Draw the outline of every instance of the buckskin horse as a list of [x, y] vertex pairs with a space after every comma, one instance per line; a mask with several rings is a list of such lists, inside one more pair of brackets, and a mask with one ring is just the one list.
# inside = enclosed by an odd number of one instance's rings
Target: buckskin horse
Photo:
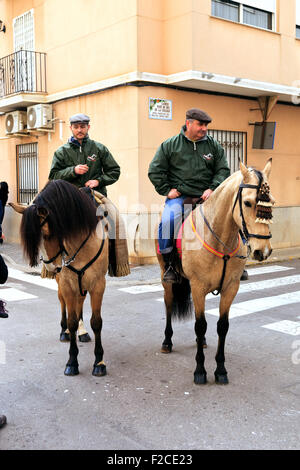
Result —
[[[204, 365], [205, 358], [203, 348], [207, 326], [205, 315], [205, 298], [208, 293], [220, 294], [219, 319], [217, 323], [218, 345], [215, 358], [217, 365], [215, 372], [215, 381], [219, 384], [228, 384], [228, 378], [225, 366], [225, 341], [229, 326], [229, 314], [231, 305], [239, 289], [240, 279], [248, 255], [259, 261], [265, 260], [271, 253], [269, 224], [272, 218], [272, 206], [275, 201], [271, 195], [268, 180], [273, 159], [269, 159], [263, 171], [259, 171], [253, 168], [248, 168], [240, 162], [240, 171], [235, 172], [220, 185], [203, 204], [196, 206], [185, 220], [177, 237], [177, 251], [181, 252], [181, 262], [177, 257], [177, 269], [180, 274], [177, 284], [163, 283], [166, 312], [165, 336], [161, 351], [169, 354], [172, 350], [172, 317], [185, 318], [191, 313], [193, 301], [195, 313], [195, 329], [197, 345], [196, 366], [194, 373], [194, 384], [206, 384], [207, 374]], [[163, 277], [164, 265], [162, 257], [158, 252], [157, 256]]]
[[106, 374], [106, 366], [103, 360], [103, 349], [101, 341], [101, 331], [102, 327], [101, 308], [106, 282], [105, 277], [108, 267], [108, 240], [103, 220], [98, 221], [95, 215], [96, 209], [91, 199], [83, 192], [68, 182], [61, 180], [57, 180], [49, 182], [34, 200], [32, 204], [26, 208], [11, 203], [14, 209], [23, 214], [20, 231], [24, 254], [31, 266], [37, 266], [39, 253], [41, 247], [55, 266], [60, 264], [59, 258], [63, 257], [63, 265], [59, 274], [58, 293], [60, 301], [67, 306], [67, 325], [70, 337], [69, 359], [64, 370], [65, 375], [77, 375], [79, 371], [77, 358], [78, 354], [76, 335], [86, 293], [90, 293], [92, 313], [90, 322], [95, 338], [95, 346], [94, 350], [95, 358], [92, 374], [96, 376], [102, 376]]

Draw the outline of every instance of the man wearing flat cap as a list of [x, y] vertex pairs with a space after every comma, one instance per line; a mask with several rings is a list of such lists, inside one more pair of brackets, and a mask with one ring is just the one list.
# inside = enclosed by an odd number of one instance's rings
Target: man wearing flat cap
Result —
[[55, 151], [49, 175], [49, 179], [63, 179], [73, 184], [78, 187], [87, 187], [95, 189], [107, 197], [106, 186], [115, 183], [118, 179], [120, 175], [120, 168], [109, 151], [104, 145], [89, 138], [88, 134], [90, 118], [84, 114], [76, 114], [70, 117], [70, 129], [72, 134], [67, 143], [60, 147]]
[[158, 235], [159, 249], [163, 257], [165, 265], [165, 270], [163, 281], [173, 283], [178, 279], [172, 263], [173, 238], [175, 229], [181, 221], [184, 208], [184, 201], [188, 198], [201, 198], [205, 201], [210, 195], [230, 174], [229, 168], [224, 150], [218, 142], [207, 134], [207, 128], [212, 119], [205, 111], [196, 108], [186, 111], [186, 122], [179, 134], [164, 141], [158, 149], [149, 167], [148, 175], [157, 192], [161, 195], [166, 196], [166, 200]]

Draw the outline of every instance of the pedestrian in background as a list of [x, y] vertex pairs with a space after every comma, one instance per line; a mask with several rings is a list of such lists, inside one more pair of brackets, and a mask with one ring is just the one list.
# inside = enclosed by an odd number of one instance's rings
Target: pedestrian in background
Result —
[[[3, 259], [1, 255], [0, 256], [0, 284], [4, 284], [6, 281], [8, 277], [8, 270], [6, 264]], [[0, 301], [0, 318], [7, 318], [8, 316], [7, 312], [5, 308], [6, 303], [1, 300]], [[1, 428], [6, 424], [7, 420], [5, 415], [0, 415], [0, 428]]]
[[9, 190], [8, 189], [8, 184], [4, 181], [3, 180], [0, 184], [0, 244], [4, 243], [3, 242], [3, 238], [2, 225], [4, 217], [5, 211], [5, 207], [7, 202]]

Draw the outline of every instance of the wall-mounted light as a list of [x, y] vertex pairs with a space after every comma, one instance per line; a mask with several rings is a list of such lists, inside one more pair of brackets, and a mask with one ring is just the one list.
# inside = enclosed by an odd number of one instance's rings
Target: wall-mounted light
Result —
[[0, 32], [1, 32], [5, 33], [6, 31], [6, 27], [3, 21], [1, 19], [0, 21]]

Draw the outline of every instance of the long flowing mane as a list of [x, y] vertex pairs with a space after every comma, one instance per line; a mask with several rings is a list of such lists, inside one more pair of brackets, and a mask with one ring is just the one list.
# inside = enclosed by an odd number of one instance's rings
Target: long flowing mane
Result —
[[38, 257], [41, 240], [41, 226], [40, 217], [42, 214], [46, 216], [51, 236], [57, 238], [60, 244], [65, 240], [69, 240], [73, 237], [84, 236], [95, 231], [97, 223], [96, 211], [92, 201], [88, 196], [73, 185], [63, 180], [52, 180], [46, 184], [44, 188], [38, 195], [33, 202], [24, 212], [22, 219], [20, 231], [22, 243], [25, 255], [28, 259], [32, 267], [38, 265]]

